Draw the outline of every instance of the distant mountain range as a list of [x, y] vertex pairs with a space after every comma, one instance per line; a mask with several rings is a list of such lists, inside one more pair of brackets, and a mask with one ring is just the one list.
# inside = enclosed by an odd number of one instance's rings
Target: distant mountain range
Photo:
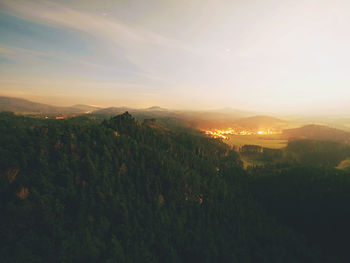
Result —
[[97, 116], [113, 116], [123, 113], [127, 111], [134, 115], [138, 119], [142, 119], [153, 118], [162, 119], [167, 121], [180, 122], [189, 126], [198, 128], [198, 127], [218, 125], [227, 125], [227, 123], [246, 116], [251, 116], [252, 114], [248, 112], [227, 108], [224, 109], [203, 111], [179, 110], [171, 110], [162, 108], [158, 106], [155, 106], [143, 109], [137, 109], [126, 107], [114, 107], [100, 108], [88, 105], [76, 105], [68, 107], [55, 106], [34, 102], [19, 98], [1, 96], [0, 99], [0, 111], [10, 111], [19, 114], [46, 115], [55, 115], [64, 114], [68, 115], [77, 114], [86, 114], [88, 113]]
[[[55, 106], [34, 102], [19, 98], [7, 97], [0, 96], [0, 111], [10, 111], [19, 114], [42, 115], [47, 115], [51, 116], [64, 115], [68, 116], [89, 114], [89, 116], [104, 117], [108, 117], [118, 115], [127, 111], [140, 121], [147, 119], [156, 119], [162, 126], [180, 128], [189, 127], [198, 129], [202, 129], [237, 127], [244, 129], [254, 129], [252, 130], [272, 128], [271, 129], [283, 130], [282, 137], [289, 140], [302, 139], [327, 140], [343, 142], [350, 142], [350, 133], [343, 130], [321, 125], [306, 125], [301, 127], [294, 125], [293, 121], [287, 121], [275, 117], [262, 115], [254, 115], [254, 113], [228, 108], [214, 110], [201, 111], [181, 110], [170, 110], [157, 106], [141, 109], [137, 109], [126, 107], [111, 107], [103, 108], [87, 105], [75, 105], [67, 107]], [[287, 129], [291, 127], [297, 127], [299, 128]]]
[[99, 109], [93, 106], [87, 105], [76, 105], [68, 107], [55, 106], [34, 102], [29, 101], [21, 98], [6, 97], [0, 96], [0, 111], [10, 111], [15, 113], [28, 114], [37, 114], [42, 115], [49, 114], [79, 114], [93, 111]]

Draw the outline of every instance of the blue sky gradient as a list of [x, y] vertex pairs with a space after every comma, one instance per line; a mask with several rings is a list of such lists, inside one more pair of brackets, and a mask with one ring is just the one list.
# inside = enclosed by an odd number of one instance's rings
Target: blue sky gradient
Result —
[[170, 108], [196, 109], [230, 107], [263, 112], [349, 112], [350, 86], [350, 37], [347, 33], [350, 26], [350, 2], [341, 0], [303, 1], [268, 0], [264, 1], [223, 0], [153, 1], [111, 1], [107, 0], [95, 1], [0, 0], [0, 95], [17, 96], [48, 103], [63, 105], [82, 103], [106, 106], [119, 106], [146, 107], [154, 105]]
[[[4, 13], [0, 13], [0, 35], [2, 36], [0, 39], [0, 44], [7, 46], [44, 52], [56, 51], [65, 53], [72, 56], [82, 56], [91, 54], [92, 51], [84, 40], [82, 34], [78, 31], [63, 29], [48, 25], [37, 23]], [[91, 42], [92, 38], [88, 41]]]

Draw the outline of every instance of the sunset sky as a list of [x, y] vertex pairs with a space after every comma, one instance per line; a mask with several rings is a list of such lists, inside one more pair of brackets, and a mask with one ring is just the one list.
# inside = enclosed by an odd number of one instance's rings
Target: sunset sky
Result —
[[203, 109], [229, 107], [256, 111], [293, 112], [299, 111], [350, 112], [350, 1], [330, 0], [263, 0], [259, 1], [217, 0], [210, 1], [200, 0], [98, 0], [62, 0], [58, 1], [0, 0], [0, 95], [19, 97], [50, 104], [65, 105], [81, 103], [105, 106], [117, 106], [146, 107], [154, 105], [170, 108]]

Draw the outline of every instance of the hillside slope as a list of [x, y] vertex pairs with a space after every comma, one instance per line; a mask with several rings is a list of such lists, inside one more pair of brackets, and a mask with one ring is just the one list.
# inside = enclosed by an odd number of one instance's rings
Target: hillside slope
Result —
[[287, 139], [291, 140], [302, 139], [308, 139], [317, 140], [332, 141], [348, 143], [350, 142], [350, 133], [342, 130], [320, 125], [307, 125], [299, 128], [289, 129], [283, 130], [283, 136]]
[[309, 247], [303, 239], [290, 229], [282, 227], [266, 217], [260, 207], [241, 186], [245, 177], [238, 154], [220, 141], [161, 128], [152, 121], [147, 121], [143, 124], [136, 121], [130, 114], [126, 113], [101, 122], [82, 118], [73, 118], [63, 121], [32, 119], [7, 113], [0, 113], [0, 210], [0, 238], [4, 245], [0, 247], [0, 262], [7, 262], [304, 262], [320, 262], [319, 254]]

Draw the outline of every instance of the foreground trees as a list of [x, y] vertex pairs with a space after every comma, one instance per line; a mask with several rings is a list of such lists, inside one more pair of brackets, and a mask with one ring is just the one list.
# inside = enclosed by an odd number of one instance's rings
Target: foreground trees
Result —
[[[302, 235], [272, 219], [274, 215], [267, 216], [263, 207], [253, 198], [261, 194], [247, 178], [237, 153], [219, 141], [195, 135], [173, 131], [157, 125], [154, 120], [138, 123], [127, 113], [102, 122], [83, 118], [75, 118], [67, 120], [40, 120], [0, 113], [0, 241], [0, 262], [321, 262], [323, 258], [320, 250], [307, 242]], [[254, 181], [256, 186], [269, 183]]]

